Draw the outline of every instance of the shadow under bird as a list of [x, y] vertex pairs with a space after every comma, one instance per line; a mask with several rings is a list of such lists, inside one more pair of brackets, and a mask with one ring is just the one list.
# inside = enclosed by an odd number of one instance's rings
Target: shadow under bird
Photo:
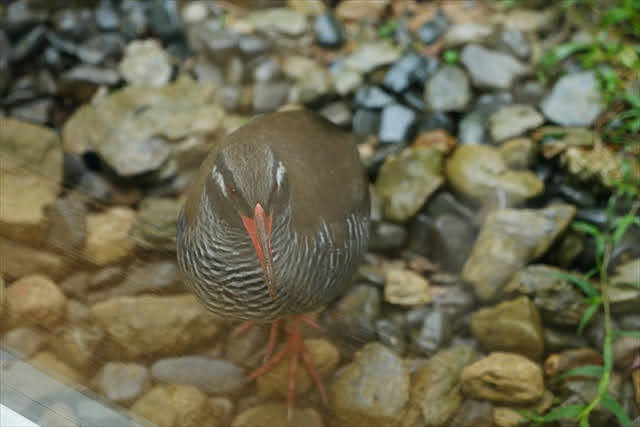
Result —
[[[366, 250], [369, 231], [369, 203], [368, 182], [352, 136], [325, 119], [307, 110], [294, 110], [259, 116], [215, 144], [187, 193], [187, 200], [178, 220], [177, 241], [178, 262], [186, 281], [206, 307], [220, 316], [250, 322], [272, 322], [265, 363], [250, 375], [255, 378], [265, 373], [285, 357], [289, 358], [287, 408], [292, 409], [295, 387], [295, 374], [299, 361], [306, 367], [326, 403], [326, 392], [303, 344], [301, 332], [303, 322], [314, 323], [306, 314], [315, 311], [335, 298], [348, 283]], [[280, 323], [288, 319], [288, 343], [274, 355]]]

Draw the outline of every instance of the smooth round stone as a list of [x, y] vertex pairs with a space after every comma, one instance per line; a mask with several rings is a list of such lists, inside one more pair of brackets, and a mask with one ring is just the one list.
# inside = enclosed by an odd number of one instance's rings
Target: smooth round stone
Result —
[[291, 427], [295, 426], [316, 427], [324, 427], [322, 417], [315, 409], [311, 408], [302, 409], [296, 408], [289, 410], [284, 403], [267, 403], [249, 408], [239, 413], [232, 421], [231, 427], [269, 427], [276, 426]]
[[368, 135], [377, 134], [380, 126], [380, 113], [375, 111], [363, 109], [357, 109], [353, 117], [352, 126], [353, 130], [356, 135], [364, 136]]
[[117, 29], [120, 23], [120, 19], [111, 1], [109, 0], [101, 0], [98, 7], [95, 10], [95, 16], [98, 27], [102, 30], [109, 31]]
[[335, 308], [330, 314], [331, 328], [342, 337], [350, 342], [356, 340], [359, 342], [366, 342], [375, 339], [375, 321], [380, 312], [380, 291], [374, 287], [361, 284], [353, 287], [338, 303]]
[[407, 238], [407, 230], [403, 226], [389, 222], [376, 222], [372, 224], [371, 234], [369, 244], [369, 249], [373, 251], [378, 251], [382, 252], [395, 250], [403, 247]]
[[392, 143], [406, 141], [410, 136], [416, 120], [416, 113], [412, 110], [400, 104], [392, 104], [385, 107], [382, 112], [380, 128], [378, 132], [378, 138], [383, 143]]
[[238, 47], [242, 53], [248, 56], [255, 56], [266, 53], [271, 49], [272, 45], [270, 41], [264, 38], [251, 35], [243, 34], [238, 40]]
[[534, 129], [541, 125], [544, 121], [544, 117], [534, 108], [528, 105], [517, 104], [503, 108], [490, 116], [489, 121], [491, 135], [494, 141], [500, 141], [518, 136], [529, 130]]
[[426, 22], [418, 29], [417, 34], [419, 39], [426, 44], [430, 44], [436, 41], [444, 32], [449, 24], [447, 17], [440, 9], [434, 18]]
[[21, 278], [8, 286], [5, 293], [6, 313], [3, 320], [5, 325], [9, 328], [21, 326], [31, 326], [36, 325], [46, 327], [50, 327], [62, 321], [65, 313], [67, 299], [57, 285], [48, 277], [41, 275], [29, 275]]
[[181, 28], [180, 17], [177, 8], [177, 2], [174, 0], [151, 0], [149, 5], [150, 15], [150, 20], [149, 22], [151, 31], [155, 34], [166, 39], [180, 34]]
[[510, 88], [514, 81], [527, 73], [527, 69], [525, 65], [521, 63], [510, 55], [493, 50], [488, 49], [476, 44], [467, 44], [461, 54], [461, 61], [467, 69], [475, 86], [492, 88], [505, 89]]
[[339, 22], [331, 12], [326, 12], [316, 17], [313, 27], [316, 41], [323, 46], [335, 48], [341, 46], [343, 42], [343, 31]]
[[155, 39], [149, 39], [145, 40], [136, 40], [130, 43], [125, 49], [124, 56], [119, 65], [119, 70], [121, 74], [128, 83], [134, 85], [140, 85], [163, 86], [169, 81], [172, 69], [169, 61], [169, 57], [160, 44]]
[[393, 97], [377, 86], [365, 86], [356, 90], [354, 98], [355, 104], [360, 107], [373, 109], [382, 108], [394, 102]]
[[400, 93], [406, 90], [409, 86], [411, 82], [411, 77], [417, 68], [421, 66], [422, 62], [422, 57], [412, 52], [402, 57], [391, 66], [385, 75], [383, 82], [384, 86], [394, 92]]
[[258, 83], [254, 85], [253, 102], [253, 108], [256, 113], [261, 113], [274, 111], [285, 103], [290, 91], [290, 84], [286, 82], [266, 82], [262, 83]]
[[388, 303], [404, 306], [414, 306], [429, 303], [432, 299], [428, 280], [422, 276], [410, 270], [394, 269], [390, 269], [386, 271], [386, 278], [384, 290], [384, 298]]
[[142, 395], [151, 385], [149, 370], [143, 365], [133, 363], [107, 362], [100, 370], [94, 379], [93, 382], [101, 393], [111, 401], [125, 404], [130, 403]]
[[[590, 126], [602, 110], [601, 95], [594, 72], [588, 71], [565, 75], [556, 82], [549, 95], [543, 99], [540, 105], [542, 111], [549, 120], [563, 126]], [[566, 108], [570, 104], [573, 108]]]
[[394, 322], [388, 319], [381, 319], [376, 322], [376, 329], [378, 338], [382, 344], [392, 349], [400, 354], [404, 353], [406, 346], [406, 342], [403, 329]]
[[445, 66], [435, 73], [428, 82], [425, 88], [424, 98], [428, 108], [434, 111], [459, 111], [464, 110], [471, 98], [470, 86], [467, 76], [460, 68], [453, 66]]
[[420, 353], [429, 356], [448, 343], [451, 338], [451, 322], [447, 315], [443, 312], [437, 309], [428, 309], [423, 318], [417, 333], [413, 334], [412, 341], [412, 346]]
[[224, 360], [200, 356], [183, 356], [174, 358], [160, 359], [151, 366], [151, 375], [155, 380], [165, 383], [192, 385], [207, 393], [231, 393], [236, 392], [244, 386], [245, 380], [245, 372], [243, 368]]
[[525, 59], [531, 54], [531, 49], [527, 41], [523, 32], [517, 29], [505, 29], [502, 34], [501, 41], [516, 55], [521, 58]]

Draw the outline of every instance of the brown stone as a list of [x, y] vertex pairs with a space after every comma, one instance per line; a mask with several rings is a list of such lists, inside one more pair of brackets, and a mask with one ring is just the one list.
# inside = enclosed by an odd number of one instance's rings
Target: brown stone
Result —
[[313, 427], [324, 427], [321, 415], [315, 409], [311, 408], [304, 409], [294, 408], [289, 419], [287, 415], [287, 409], [284, 403], [267, 403], [244, 410], [235, 417], [230, 427], [270, 427], [274, 426], [283, 427], [292, 427], [296, 426]]
[[0, 237], [0, 273], [14, 279], [35, 274], [43, 274], [55, 280], [62, 278], [67, 272], [69, 268], [68, 260], [56, 254], [38, 249], [33, 248], [11, 240]]
[[11, 284], [6, 290], [6, 307], [7, 311], [5, 323], [9, 328], [20, 326], [28, 326], [37, 325], [49, 328], [58, 323], [64, 318], [66, 306], [66, 298], [54, 282], [44, 275], [31, 275], [23, 278]]
[[161, 427], [200, 427], [206, 425], [210, 416], [206, 395], [194, 387], [181, 385], [161, 385], [153, 388], [134, 403], [131, 408], [131, 412]]
[[71, 385], [83, 384], [83, 377], [79, 372], [60, 360], [51, 352], [45, 351], [38, 353], [29, 360], [29, 363], [35, 367], [43, 371], [62, 382]]
[[85, 253], [88, 260], [98, 265], [104, 265], [122, 260], [128, 257], [134, 249], [135, 244], [130, 235], [135, 219], [135, 212], [131, 209], [124, 207], [113, 207], [104, 212], [89, 214], [87, 217], [87, 236], [85, 248]]

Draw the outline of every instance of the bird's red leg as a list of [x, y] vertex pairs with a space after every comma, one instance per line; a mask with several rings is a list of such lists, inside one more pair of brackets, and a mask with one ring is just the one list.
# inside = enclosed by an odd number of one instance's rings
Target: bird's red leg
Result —
[[[315, 321], [303, 315], [295, 317], [290, 328], [286, 328], [289, 335], [288, 340], [285, 346], [251, 374], [251, 378], [254, 379], [264, 374], [276, 366], [285, 356], [289, 356], [289, 366], [287, 386], [287, 400], [288, 414], [290, 414], [293, 407], [295, 392], [295, 385], [296, 373], [298, 366], [298, 362], [301, 361], [312, 380], [318, 389], [322, 399], [326, 404], [327, 400], [326, 391], [322, 383], [320, 376], [314, 366], [310, 356], [304, 347], [303, 337], [301, 331], [304, 322], [314, 327], [320, 327]], [[277, 337], [277, 326], [273, 326], [267, 350], [269, 355], [273, 351], [269, 349], [271, 345], [275, 346], [275, 341]]]
[[254, 326], [254, 322], [248, 321], [244, 321], [246, 322], [243, 322], [230, 333], [234, 337], [240, 336], [246, 332]]
[[276, 345], [279, 332], [279, 326], [280, 320], [276, 320], [272, 322], [270, 332], [269, 338], [265, 353], [264, 362], [270, 359], [272, 355]]

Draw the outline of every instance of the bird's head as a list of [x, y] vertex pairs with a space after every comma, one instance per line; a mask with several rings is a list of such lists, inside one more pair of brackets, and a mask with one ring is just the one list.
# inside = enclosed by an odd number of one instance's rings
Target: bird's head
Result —
[[229, 145], [221, 150], [214, 162], [207, 184], [208, 196], [217, 213], [223, 216], [230, 225], [242, 226], [246, 231], [252, 243], [262, 268], [266, 284], [272, 297], [276, 297], [274, 263], [271, 249], [272, 233], [272, 224], [279, 215], [285, 215], [289, 199], [289, 185], [287, 171], [284, 165], [269, 145], [260, 143], [239, 143]]

